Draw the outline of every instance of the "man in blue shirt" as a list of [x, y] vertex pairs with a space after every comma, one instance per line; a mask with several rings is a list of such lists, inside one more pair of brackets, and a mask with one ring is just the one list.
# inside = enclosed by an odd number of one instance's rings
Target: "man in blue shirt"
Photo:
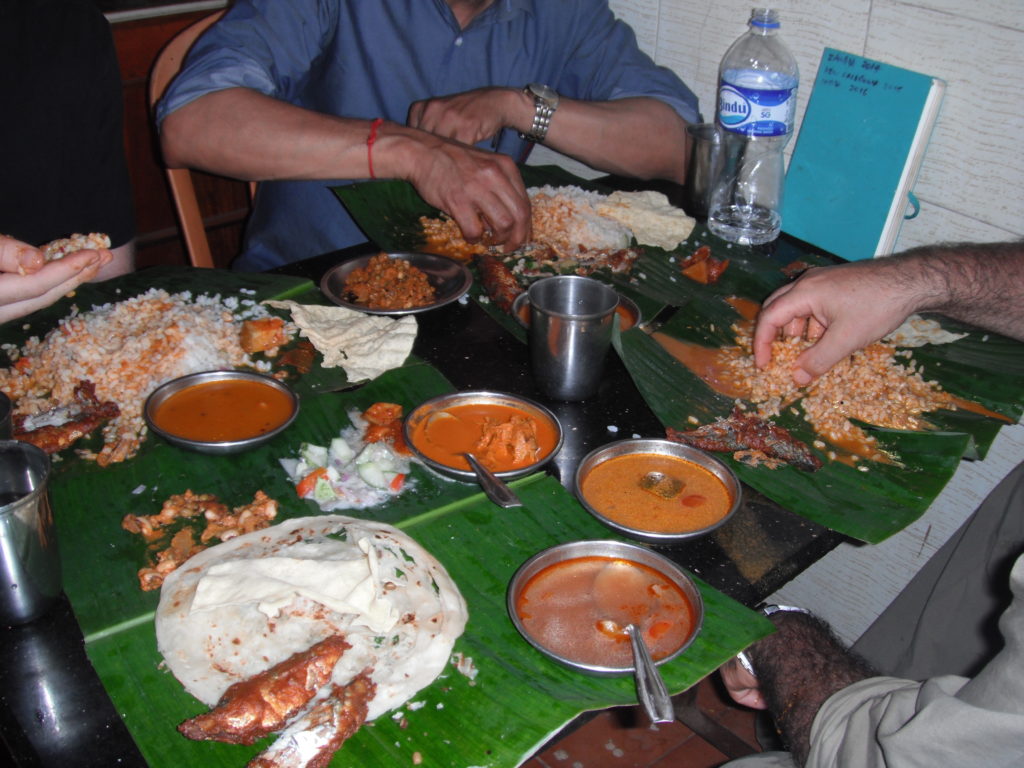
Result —
[[530, 144], [520, 133], [606, 172], [683, 182], [687, 157], [685, 124], [699, 119], [696, 96], [669, 70], [657, 66], [638, 49], [633, 31], [613, 16], [605, 0], [326, 0], [240, 0], [198, 42], [156, 111], [166, 163], [174, 167], [192, 167], [261, 183], [242, 255], [234, 267], [251, 270], [265, 269], [366, 240], [329, 189], [331, 185], [373, 177], [407, 180], [427, 202], [452, 215], [468, 239], [478, 239], [486, 229], [495, 242], [512, 249], [529, 237], [529, 199], [514, 161], [525, 156]]

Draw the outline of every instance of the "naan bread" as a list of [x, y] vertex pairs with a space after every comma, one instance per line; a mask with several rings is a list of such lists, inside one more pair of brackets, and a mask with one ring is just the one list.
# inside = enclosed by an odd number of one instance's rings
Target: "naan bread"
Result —
[[398, 706], [434, 680], [444, 668], [468, 618], [464, 599], [442, 565], [414, 540], [392, 526], [343, 516], [329, 515], [297, 519], [233, 539], [199, 553], [165, 580], [156, 617], [157, 645], [171, 671], [191, 694], [210, 707], [217, 703], [229, 686], [257, 674], [332, 635], [342, 634], [351, 647], [343, 653], [328, 684], [343, 685], [368, 667], [377, 690], [369, 705], [368, 721]]

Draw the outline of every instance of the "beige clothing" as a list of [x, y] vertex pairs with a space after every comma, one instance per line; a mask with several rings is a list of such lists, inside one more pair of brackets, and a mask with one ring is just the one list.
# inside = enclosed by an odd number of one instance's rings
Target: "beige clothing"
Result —
[[[887, 677], [870, 678], [850, 686], [831, 696], [819, 711], [813, 723], [807, 768], [940, 768], [947, 765], [962, 768], [1017, 768], [1024, 764], [1024, 555], [1016, 561], [1010, 580], [1015, 600], [999, 622], [1006, 645], [972, 680], [955, 676], [936, 677], [922, 683]], [[729, 768], [758, 768], [794, 766], [787, 753], [764, 753], [728, 763]]]

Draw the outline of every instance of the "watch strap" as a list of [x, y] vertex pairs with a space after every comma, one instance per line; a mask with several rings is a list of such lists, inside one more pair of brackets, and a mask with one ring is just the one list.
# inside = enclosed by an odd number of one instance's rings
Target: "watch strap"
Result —
[[[799, 613], [811, 616], [810, 611], [796, 606], [773, 604], [765, 604], [758, 607], [760, 611], [765, 617], [769, 617], [777, 613]], [[743, 650], [736, 655], [737, 662], [751, 675], [756, 678], [757, 674], [749, 657]]]
[[527, 134], [519, 133], [522, 139], [535, 143], [542, 143], [546, 137], [552, 117], [557, 107], [557, 102], [553, 105], [530, 90], [530, 86], [526, 86], [522, 91], [534, 99], [535, 111], [531, 127]]

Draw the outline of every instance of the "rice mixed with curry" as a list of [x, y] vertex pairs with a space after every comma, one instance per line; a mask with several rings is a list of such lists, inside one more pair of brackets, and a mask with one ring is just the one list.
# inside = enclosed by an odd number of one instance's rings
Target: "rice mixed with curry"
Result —
[[3, 345], [14, 365], [0, 371], [0, 389], [12, 399], [15, 415], [46, 419], [46, 414], [75, 403], [80, 382], [91, 382], [97, 400], [115, 402], [120, 412], [102, 427], [103, 446], [99, 454], [82, 453], [102, 465], [118, 462], [134, 456], [146, 432], [143, 410], [146, 397], [160, 384], [185, 374], [212, 369], [248, 367], [267, 372], [271, 366], [266, 361], [255, 361], [241, 346], [239, 338], [244, 320], [268, 316], [268, 311], [252, 299], [202, 295], [194, 297], [189, 291], [175, 294], [153, 288], [141, 295], [80, 313], [77, 307], [43, 338], [32, 337], [21, 347]]
[[[834, 445], [868, 449], [862, 457], [877, 461], [888, 460], [877, 448], [877, 440], [850, 420], [857, 420], [880, 427], [904, 430], [922, 430], [929, 426], [923, 414], [943, 408], [955, 409], [954, 400], [937, 382], [925, 379], [909, 352], [884, 342], [876, 342], [854, 353], [838, 363], [807, 387], [798, 386], [791, 377], [796, 358], [814, 342], [795, 337], [773, 341], [771, 363], [764, 369], [757, 369], [753, 359], [750, 327], [735, 326], [737, 346], [723, 349], [721, 353], [725, 370], [748, 392], [747, 399], [756, 405], [758, 415], [767, 418], [778, 416], [783, 409], [799, 400], [806, 419], [820, 436]], [[815, 448], [823, 449], [824, 445], [816, 442]], [[836, 458], [834, 451], [828, 457]]]

